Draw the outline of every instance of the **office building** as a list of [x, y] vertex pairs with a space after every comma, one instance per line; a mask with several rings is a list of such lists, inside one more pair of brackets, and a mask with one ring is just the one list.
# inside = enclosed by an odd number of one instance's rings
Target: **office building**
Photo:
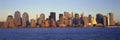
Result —
[[79, 21], [80, 19], [79, 23], [80, 27], [84, 26], [84, 13], [82, 13], [80, 18]]
[[50, 24], [49, 26], [49, 19], [47, 18], [44, 23], [45, 24], [45, 28], [49, 28]]
[[29, 25], [29, 16], [27, 12], [24, 12], [22, 16], [22, 28], [28, 27]]
[[68, 26], [68, 21], [69, 23], [68, 18], [70, 18], [70, 16], [69, 12], [64, 12], [64, 15], [65, 19], [64, 17], [65, 25]]
[[108, 20], [109, 22], [108, 21], [109, 26], [111, 26], [115, 25], [113, 13], [109, 13], [108, 16]]
[[54, 12], [50, 12], [49, 20], [50, 18], [50, 20], [53, 19], [56, 21], [56, 13]]
[[78, 27], [79, 25], [80, 20], [79, 17], [79, 13], [78, 15], [76, 12], [75, 17], [72, 22], [74, 27]]
[[74, 17], [74, 13], [72, 12], [70, 16], [71, 16], [72, 20]]
[[59, 21], [58, 26], [62, 28], [65, 28], [66, 26], [64, 22], [64, 19], [63, 14], [59, 14]]
[[45, 20], [45, 16], [42, 12], [42, 14], [40, 14], [40, 18], [41, 20]]
[[88, 19], [89, 23], [93, 22], [92, 21], [92, 16], [90, 15], [89, 14]]
[[15, 26], [14, 19], [12, 15], [8, 15], [6, 22], [8, 22], [6, 24], [7, 28], [17, 28]]
[[107, 26], [107, 16], [103, 16], [103, 25], [106, 26]]
[[56, 22], [53, 17], [52, 19], [51, 17], [50, 22], [50, 27], [55, 28], [56, 28], [57, 24], [56, 26]]
[[21, 15], [19, 11], [16, 11], [14, 15], [15, 26], [18, 27], [20, 27], [22, 24], [22, 20]]
[[32, 28], [36, 28], [36, 24], [34, 19], [31, 19], [30, 27]]
[[96, 14], [96, 18], [97, 24], [103, 24], [103, 15], [99, 13], [100, 14]]
[[86, 17], [85, 15], [83, 19], [84, 23], [84, 27], [87, 27], [89, 22], [87, 15]]

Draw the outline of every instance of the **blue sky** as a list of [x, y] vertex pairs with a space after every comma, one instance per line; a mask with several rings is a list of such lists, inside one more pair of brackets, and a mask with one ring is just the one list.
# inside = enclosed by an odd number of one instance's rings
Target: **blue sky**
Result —
[[57, 14], [57, 18], [58, 20], [58, 15], [59, 13], [63, 13], [65, 11], [77, 13], [81, 14], [83, 11], [86, 17], [87, 16], [90, 14], [93, 16], [94, 16], [98, 13], [103, 13], [101, 14], [107, 15], [107, 13], [112, 12], [114, 13], [115, 21], [119, 21], [120, 20], [119, 16], [120, 18], [119, 14], [120, 16], [120, 0], [0, 0], [0, 21], [2, 21], [6, 20], [7, 15], [12, 14], [10, 15], [14, 15], [14, 12], [18, 10], [19, 11], [21, 12], [21, 16], [24, 12], [27, 12], [29, 14], [30, 18], [30, 19], [35, 18], [36, 14], [37, 14], [41, 15], [39, 14], [43, 13], [47, 16], [45, 17], [48, 18], [49, 12], [56, 12], [57, 13], [56, 16]]

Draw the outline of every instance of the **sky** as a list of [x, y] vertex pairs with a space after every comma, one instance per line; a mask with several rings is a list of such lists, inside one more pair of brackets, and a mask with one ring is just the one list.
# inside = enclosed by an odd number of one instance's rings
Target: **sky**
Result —
[[82, 14], [80, 13], [84, 13], [85, 16], [88, 16], [90, 14], [95, 17], [97, 13], [103, 13], [101, 14], [106, 15], [110, 12], [114, 13], [114, 20], [117, 21], [115, 22], [120, 21], [119, 14], [120, 16], [120, 0], [0, 0], [0, 21], [5, 21], [8, 15], [14, 15], [15, 10], [16, 11], [20, 11], [21, 15], [25, 12], [27, 12], [29, 14], [29, 18], [31, 19], [35, 19], [35, 18], [37, 14], [40, 15], [42, 13], [44, 13], [47, 19], [51, 11], [52, 12], [56, 12], [56, 17], [57, 15], [56, 19], [58, 19], [58, 14], [61, 13], [66, 12], [64, 11], [72, 13], [71, 12]]

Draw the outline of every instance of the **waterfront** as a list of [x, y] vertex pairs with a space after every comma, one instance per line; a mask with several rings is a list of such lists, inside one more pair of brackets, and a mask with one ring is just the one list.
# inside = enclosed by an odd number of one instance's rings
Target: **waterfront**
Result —
[[2, 28], [0, 30], [0, 40], [120, 40], [120, 28], [16, 28], [14, 29], [10, 28], [6, 29]]

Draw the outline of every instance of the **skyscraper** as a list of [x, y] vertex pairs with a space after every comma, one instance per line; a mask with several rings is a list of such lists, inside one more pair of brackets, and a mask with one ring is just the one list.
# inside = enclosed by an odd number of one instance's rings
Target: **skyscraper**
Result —
[[89, 23], [93, 22], [92, 21], [92, 16], [90, 14], [88, 17]]
[[31, 19], [30, 27], [32, 28], [36, 28], [36, 24], [34, 19]]
[[41, 20], [45, 20], [45, 16], [42, 12], [42, 14], [40, 14], [40, 18]]
[[87, 15], [86, 17], [85, 15], [83, 19], [84, 21], [84, 27], [87, 27], [89, 22]]
[[50, 27], [51, 27], [55, 28], [56, 26], [56, 22], [53, 17], [52, 19], [51, 17], [50, 22]]
[[80, 19], [79, 18], [80, 21], [79, 22], [80, 26], [84, 26], [84, 13], [82, 13]]
[[59, 21], [63, 16], [63, 14], [59, 14]]
[[19, 11], [16, 11], [14, 15], [15, 25], [17, 27], [21, 26], [22, 24], [22, 20], [21, 15]]
[[99, 13], [100, 14], [96, 14], [96, 18], [97, 24], [103, 24], [103, 15]]
[[24, 12], [22, 16], [22, 25], [23, 29], [24, 27], [28, 27], [29, 25], [29, 16], [27, 12]]
[[12, 15], [8, 15], [7, 19], [6, 23], [7, 21], [7, 27], [10, 28], [15, 28], [15, 25], [14, 20]]
[[69, 12], [64, 12], [65, 19], [68, 19], [70, 17]]
[[56, 22], [56, 13], [54, 12], [50, 12], [49, 20], [50, 19], [51, 21], [52, 17]]
[[64, 12], [65, 19], [64, 17], [65, 21], [65, 25], [68, 26], [68, 22], [70, 22], [68, 20], [69, 16], [69, 12]]
[[50, 26], [49, 23], [49, 19], [47, 18], [44, 23], [45, 24], [45, 28], [48, 28]]
[[66, 25], [65, 26], [64, 21], [63, 14], [59, 14], [59, 21], [58, 26], [61, 27], [65, 27]]
[[80, 20], [79, 17], [79, 13], [78, 15], [76, 12], [75, 17], [72, 22], [74, 27], [78, 27], [79, 25]]
[[72, 12], [70, 16], [71, 16], [72, 20], [74, 17], [74, 13]]
[[115, 25], [114, 20], [113, 13], [109, 13], [108, 15], [109, 17], [108, 18], [109, 22], [108, 22], [110, 26], [111, 26]]
[[56, 13], [54, 12], [50, 12], [49, 21], [50, 19], [50, 26], [52, 27], [56, 27]]
[[45, 16], [42, 12], [42, 14], [40, 14], [40, 16], [38, 20], [38, 23], [39, 27], [44, 27], [45, 26], [44, 21], [45, 23]]
[[71, 27], [72, 27], [72, 19], [70, 18], [68, 18], [68, 26]]
[[107, 16], [103, 16], [103, 25], [106, 26], [107, 26]]

